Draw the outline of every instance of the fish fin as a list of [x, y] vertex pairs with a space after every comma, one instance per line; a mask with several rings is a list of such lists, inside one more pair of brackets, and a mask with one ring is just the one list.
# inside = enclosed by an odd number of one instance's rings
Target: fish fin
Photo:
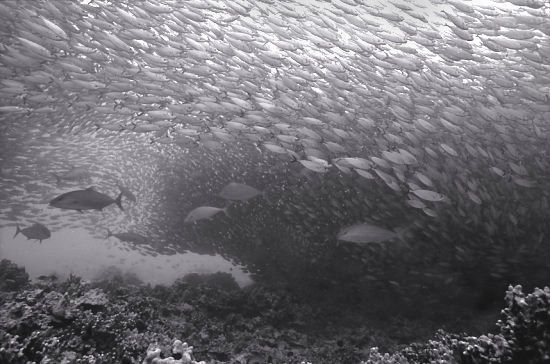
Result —
[[115, 202], [118, 206], [120, 209], [120, 210], [124, 211], [122, 204], [122, 197], [123, 193], [121, 192], [120, 192], [115, 201]]
[[107, 235], [105, 239], [107, 239], [112, 236], [113, 236], [113, 233], [109, 230], [111, 229], [107, 229]]
[[78, 212], [82, 214], [83, 212], [81, 209], [77, 209]]
[[21, 231], [21, 230], [18, 224], [16, 226], [16, 232], [14, 236], [12, 237], [15, 238]]

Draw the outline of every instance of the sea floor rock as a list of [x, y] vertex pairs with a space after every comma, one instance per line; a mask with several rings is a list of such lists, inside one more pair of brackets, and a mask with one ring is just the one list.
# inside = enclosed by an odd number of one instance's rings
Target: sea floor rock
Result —
[[[194, 277], [180, 281], [169, 287], [138, 285], [113, 285], [113, 281], [86, 283], [75, 277], [63, 282], [52, 281], [20, 286], [17, 291], [3, 292], [0, 304], [0, 363], [20, 364], [35, 363], [124, 363], [220, 364], [283, 363], [364, 363], [368, 364], [446, 362], [467, 363], [512, 363], [520, 359], [527, 364], [547, 362], [547, 341], [550, 335], [547, 319], [550, 315], [550, 289], [537, 289], [529, 295], [524, 294], [520, 285], [509, 289], [498, 332], [478, 336], [451, 334], [434, 329], [433, 325], [419, 320], [413, 321], [397, 317], [381, 325], [371, 318], [356, 316], [352, 326], [353, 316], [336, 320], [322, 307], [313, 307], [289, 296], [287, 292], [260, 285], [243, 289], [233, 288], [222, 290], [208, 278]], [[174, 340], [174, 336], [185, 338], [186, 342]]]

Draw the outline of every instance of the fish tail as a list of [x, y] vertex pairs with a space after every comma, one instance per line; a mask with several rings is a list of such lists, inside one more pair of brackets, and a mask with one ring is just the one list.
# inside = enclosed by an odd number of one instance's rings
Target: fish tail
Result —
[[21, 230], [18, 224], [16, 224], [16, 232], [14, 236], [12, 237], [15, 238], [21, 231]]
[[227, 206], [222, 209], [222, 210], [227, 217], [230, 217], [230, 214], [228, 213], [228, 209], [230, 205], [227, 205]]
[[268, 196], [266, 191], [264, 191], [263, 193], [262, 191], [262, 196], [265, 201], [269, 204], [272, 204], [272, 202]]
[[410, 229], [411, 228], [405, 227], [399, 227], [401, 228], [397, 228], [394, 230], [397, 236], [396, 236], [400, 243], [401, 242], [405, 247], [410, 248], [412, 248], [411, 247], [407, 240], [407, 234], [409, 233]]
[[115, 201], [115, 202], [122, 211], [124, 211], [122, 204], [122, 194], [123, 196], [122, 190], [117, 197]]

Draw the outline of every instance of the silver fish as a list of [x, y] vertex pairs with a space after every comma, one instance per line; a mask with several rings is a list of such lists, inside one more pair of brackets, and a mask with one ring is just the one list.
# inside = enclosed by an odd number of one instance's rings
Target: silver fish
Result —
[[80, 212], [84, 210], [100, 210], [114, 203], [123, 211], [121, 200], [123, 193], [121, 192], [116, 199], [113, 199], [107, 195], [96, 191], [93, 187], [86, 188], [88, 189], [71, 191], [63, 194], [55, 198], [49, 202], [49, 206], [65, 209], [76, 210]]
[[134, 232], [129, 232], [113, 233], [109, 230], [107, 230], [107, 234], [106, 238], [113, 236], [120, 240], [120, 241], [127, 242], [131, 242], [140, 244], [144, 244], [150, 241], [151, 240], [147, 237], [142, 235]]
[[392, 231], [367, 223], [359, 223], [343, 228], [337, 235], [338, 240], [356, 243], [379, 243], [398, 238], [398, 234]]
[[188, 214], [184, 220], [184, 223], [187, 224], [195, 222], [202, 220], [206, 220], [210, 219], [219, 213], [222, 212], [228, 215], [227, 208], [220, 208], [208, 206], [202, 206], [194, 209], [190, 212]]
[[18, 223], [16, 226], [16, 232], [14, 238], [20, 233], [24, 235], [28, 239], [34, 239], [39, 240], [40, 244], [44, 240], [50, 238], [51, 234], [50, 230], [44, 225], [40, 223], [35, 223], [28, 227], [21, 229]]

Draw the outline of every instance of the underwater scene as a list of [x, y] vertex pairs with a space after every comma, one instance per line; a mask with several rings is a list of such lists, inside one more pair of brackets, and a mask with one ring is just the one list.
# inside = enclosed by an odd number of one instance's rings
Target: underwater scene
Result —
[[456, 363], [550, 363], [550, 1], [540, 0], [0, 0], [0, 363], [164, 363], [433, 364]]

